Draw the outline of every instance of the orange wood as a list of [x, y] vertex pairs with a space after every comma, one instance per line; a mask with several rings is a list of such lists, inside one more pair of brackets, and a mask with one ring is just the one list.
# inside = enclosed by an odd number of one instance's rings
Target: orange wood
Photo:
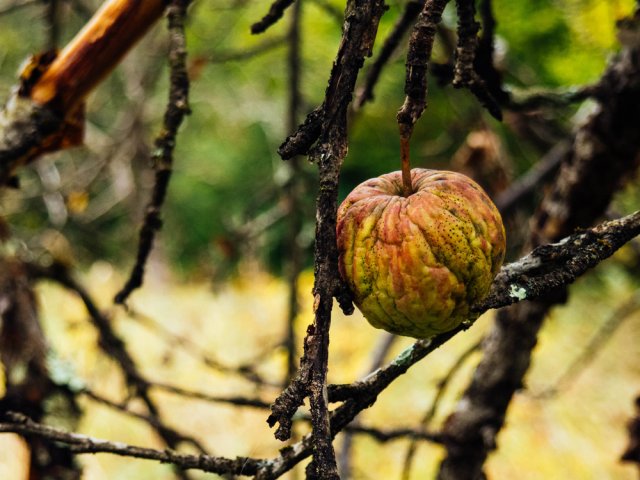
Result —
[[165, 3], [161, 0], [107, 0], [84, 27], [60, 53], [32, 88], [30, 95], [35, 102], [42, 104], [52, 104], [63, 111], [67, 111], [80, 102], [109, 74], [122, 58], [163, 14]]

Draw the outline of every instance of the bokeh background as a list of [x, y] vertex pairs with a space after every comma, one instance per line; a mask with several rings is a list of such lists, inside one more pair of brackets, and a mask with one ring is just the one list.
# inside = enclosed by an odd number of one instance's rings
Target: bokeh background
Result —
[[[1, 246], [2, 252], [45, 264], [57, 261], [69, 265], [112, 318], [144, 372], [152, 379], [216, 395], [257, 395], [271, 402], [280, 391], [287, 372], [286, 336], [291, 271], [301, 271], [296, 289], [300, 305], [295, 317], [298, 345], [311, 318], [312, 254], [315, 215], [316, 167], [303, 159], [284, 163], [275, 152], [290, 130], [289, 14], [263, 35], [251, 35], [250, 27], [268, 8], [269, 2], [253, 0], [194, 1], [187, 29], [192, 111], [178, 135], [174, 173], [163, 214], [164, 225], [150, 262], [144, 287], [132, 295], [129, 312], [110, 303], [134, 261], [137, 232], [153, 182], [150, 156], [167, 98], [166, 27], [158, 24], [89, 100], [86, 146], [47, 156], [20, 173], [21, 189], [1, 193], [0, 213], [12, 229], [12, 238]], [[617, 462], [626, 442], [625, 425], [640, 387], [640, 315], [634, 307], [596, 352], [578, 366], [554, 394], [545, 394], [624, 304], [633, 304], [639, 280], [636, 246], [630, 245], [571, 287], [570, 302], [554, 310], [543, 331], [525, 389], [516, 398], [487, 469], [492, 479], [634, 479], [638, 471]], [[495, 196], [534, 164], [594, 108], [592, 102], [507, 113], [503, 124], [491, 119], [467, 92], [441, 86], [431, 78], [428, 109], [418, 124], [412, 145], [412, 164], [425, 168], [472, 169]], [[572, 87], [596, 82], [617, 47], [615, 21], [632, 12], [632, 0], [495, 0], [497, 64], [513, 92]], [[373, 100], [351, 114], [350, 147], [341, 178], [341, 198], [362, 180], [400, 168], [396, 113], [403, 100], [405, 50], [401, 48], [383, 72]], [[233, 407], [158, 392], [163, 416], [170, 424], [197, 435], [216, 455], [275, 456], [280, 446], [266, 424], [266, 410]], [[127, 391], [115, 366], [99, 352], [82, 303], [54, 284], [42, 283], [38, 289], [42, 320], [53, 350], [73, 374], [110, 398], [122, 398]], [[0, 94], [6, 98], [27, 56], [72, 38], [100, 2], [75, 0], [57, 2], [57, 29], [51, 29], [46, 2], [0, 2]], [[363, 424], [386, 428], [417, 426], [434, 400], [439, 382], [464, 351], [480, 339], [492, 320], [491, 312], [395, 382], [362, 417]], [[341, 34], [343, 2], [332, 0], [301, 1], [300, 107], [296, 113], [298, 121], [321, 102]], [[329, 381], [344, 384], [364, 375], [381, 336], [358, 314], [344, 317], [336, 311], [332, 332]], [[383, 444], [365, 435], [355, 435], [351, 461], [351, 479], [400, 478], [408, 439]], [[162, 448], [147, 426], [85, 398], [85, 413], [77, 429], [89, 435]], [[169, 467], [149, 462], [99, 455], [83, 457], [87, 478], [173, 478]], [[520, 204], [507, 223], [511, 260], [518, 256], [529, 217], [543, 190]], [[475, 352], [455, 375], [430, 426], [435, 429], [451, 410], [480, 356]], [[19, 478], [25, 454], [14, 436], [0, 435], [0, 478]], [[420, 442], [410, 478], [431, 478], [442, 453], [440, 447]], [[273, 386], [258, 386], [240, 376], [205, 366], [205, 355], [231, 367], [251, 363]], [[636, 179], [630, 179], [613, 202], [612, 213], [625, 214], [637, 209], [640, 197]], [[379, 31], [374, 57], [406, 2], [390, 1]], [[446, 62], [450, 53], [445, 29], [436, 42], [435, 61]], [[399, 338], [385, 357], [389, 360], [411, 341]], [[444, 27], [454, 28], [456, 19], [451, 4], [445, 13]], [[470, 163], [470, 151], [480, 150], [484, 170]], [[292, 240], [300, 254], [296, 268], [291, 264]], [[303, 421], [297, 428], [300, 434], [309, 428]], [[287, 478], [303, 478], [300, 470]]]

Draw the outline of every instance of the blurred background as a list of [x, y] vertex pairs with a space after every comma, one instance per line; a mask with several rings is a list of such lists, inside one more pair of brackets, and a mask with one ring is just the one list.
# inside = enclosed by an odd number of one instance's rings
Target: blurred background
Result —
[[[239, 395], [273, 401], [291, 374], [312, 314], [312, 258], [317, 170], [303, 158], [282, 162], [275, 150], [322, 98], [341, 35], [344, 1], [304, 0], [264, 34], [251, 36], [250, 27], [269, 9], [269, 2], [250, 0], [197, 0], [189, 10], [187, 34], [191, 111], [178, 136], [173, 175], [162, 217], [165, 224], [156, 241], [143, 288], [133, 294], [127, 311], [111, 304], [134, 262], [138, 230], [154, 182], [150, 158], [167, 99], [167, 37], [164, 22], [156, 26], [88, 100], [85, 146], [47, 156], [20, 172], [21, 189], [0, 192], [0, 214], [11, 228], [11, 238], [0, 246], [3, 253], [46, 265], [55, 261], [68, 265], [113, 321], [144, 373], [152, 380], [216, 396]], [[573, 286], [569, 303], [555, 310], [544, 328], [525, 390], [516, 397], [487, 469], [492, 479], [634, 479], [638, 469], [618, 463], [626, 441], [625, 423], [633, 413], [633, 397], [640, 392], [640, 347], [638, 245], [631, 244]], [[430, 77], [429, 105], [411, 141], [413, 167], [459, 170], [475, 177], [495, 199], [571, 133], [572, 129], [595, 108], [591, 101], [506, 112], [502, 124], [492, 119], [468, 92], [441, 85]], [[540, 89], [567, 89], [596, 82], [617, 49], [615, 21], [632, 12], [633, 0], [493, 0], [497, 24], [496, 65], [514, 94]], [[451, 379], [428, 426], [433, 431], [451, 410], [480, 356], [471, 350], [493, 320], [491, 312], [395, 382], [363, 416], [361, 423], [382, 428], [418, 427], [433, 404], [444, 378]], [[406, 38], [375, 85], [374, 99], [360, 105], [358, 94], [350, 119], [350, 149], [341, 175], [341, 200], [358, 182], [400, 168], [396, 113], [404, 99]], [[198, 437], [213, 454], [273, 457], [281, 447], [266, 424], [267, 409], [233, 406], [159, 390], [155, 394], [166, 422]], [[83, 25], [101, 2], [86, 0], [45, 2], [1, 0], [0, 5], [0, 94], [6, 99], [24, 60], [31, 54], [65, 44]], [[62, 365], [97, 391], [117, 400], [127, 393], [118, 368], [96, 348], [96, 334], [79, 299], [57, 286], [43, 281], [37, 291], [45, 334]], [[409, 470], [405, 467], [409, 438], [382, 443], [362, 433], [348, 440], [341, 434], [335, 443], [347, 478], [362, 479], [433, 477], [442, 453], [439, 447], [420, 441]], [[349, 383], [367, 373], [377, 349], [387, 339], [356, 313], [348, 318], [336, 312], [332, 329], [329, 382]], [[77, 430], [94, 436], [162, 448], [147, 425], [86, 397]], [[82, 457], [86, 478], [174, 478], [170, 468], [156, 463], [99, 455]], [[505, 214], [511, 260], [518, 257], [527, 231], [527, 222], [544, 192], [540, 187]], [[21, 478], [20, 440], [4, 434], [0, 438], [0, 478]], [[456, 18], [450, 4], [436, 41], [434, 61], [444, 64], [451, 58]], [[629, 179], [613, 202], [612, 216], [637, 210], [640, 198], [636, 179]], [[392, 0], [380, 26], [373, 59], [407, 3]], [[383, 355], [387, 361], [411, 343], [399, 337]], [[299, 25], [298, 57], [292, 47], [292, 25]], [[260, 380], [241, 373], [248, 364]], [[447, 375], [466, 351], [462, 367]], [[586, 359], [583, 354], [595, 337], [595, 346]], [[303, 421], [296, 427], [300, 435], [309, 428]], [[302, 478], [302, 468], [284, 478]]]

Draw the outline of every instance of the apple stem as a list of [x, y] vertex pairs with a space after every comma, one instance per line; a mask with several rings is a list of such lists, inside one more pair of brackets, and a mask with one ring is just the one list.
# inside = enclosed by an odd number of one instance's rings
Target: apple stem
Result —
[[401, 160], [402, 166], [402, 174], [403, 192], [403, 196], [407, 197], [411, 195], [413, 192], [411, 177], [410, 154], [410, 141], [409, 143], [410, 136], [401, 134], [400, 139]]

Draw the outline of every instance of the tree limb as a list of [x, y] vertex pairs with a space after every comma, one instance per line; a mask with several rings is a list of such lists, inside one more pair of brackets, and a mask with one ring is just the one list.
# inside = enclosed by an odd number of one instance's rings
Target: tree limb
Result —
[[36, 435], [68, 446], [76, 454], [97, 453], [109, 453], [129, 457], [156, 460], [163, 463], [169, 463], [184, 469], [196, 469], [201, 471], [222, 474], [232, 473], [247, 475], [254, 475], [262, 465], [262, 461], [244, 457], [233, 459], [203, 455], [182, 454], [172, 450], [159, 450], [129, 445], [119, 442], [114, 442], [81, 434], [67, 432], [63, 430], [34, 422], [24, 415], [13, 412], [6, 412], [0, 422], [0, 432], [11, 432], [23, 435]]

